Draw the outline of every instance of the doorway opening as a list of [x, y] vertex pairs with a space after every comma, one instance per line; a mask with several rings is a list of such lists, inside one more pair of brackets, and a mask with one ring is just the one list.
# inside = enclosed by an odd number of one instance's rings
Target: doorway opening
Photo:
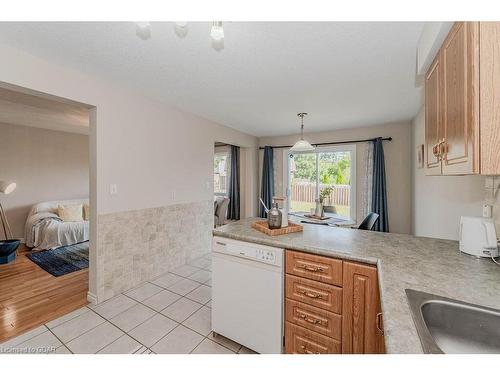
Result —
[[95, 202], [90, 193], [91, 167], [91, 154], [90, 125], [95, 119], [95, 107], [4, 83], [0, 83], [0, 158], [2, 165], [0, 172], [0, 185], [12, 187], [9, 189], [0, 189], [0, 200], [4, 213], [0, 220], [0, 243], [15, 243], [17, 248], [8, 259], [0, 263], [0, 343], [86, 305], [89, 286], [89, 258], [91, 244], [90, 237], [93, 233]]
[[241, 187], [240, 158], [240, 148], [235, 146], [220, 142], [215, 142], [214, 147], [213, 168], [214, 208], [214, 227], [220, 226], [225, 224], [229, 221], [240, 220], [241, 211]]

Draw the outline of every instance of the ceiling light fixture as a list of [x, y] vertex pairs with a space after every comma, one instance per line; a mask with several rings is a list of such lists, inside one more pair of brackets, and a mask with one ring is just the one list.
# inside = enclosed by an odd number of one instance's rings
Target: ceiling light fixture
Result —
[[220, 40], [224, 39], [224, 33], [223, 26], [221, 21], [214, 21], [212, 24], [212, 26], [210, 34], [213, 40], [217, 42], [222, 41]]
[[188, 22], [183, 21], [181, 22], [175, 22], [174, 29], [175, 32], [178, 37], [183, 38], [187, 35], [188, 31]]
[[308, 115], [306, 114], [308, 113], [298, 113], [297, 116], [301, 118], [301, 136], [300, 140], [295, 143], [294, 146], [289, 151], [298, 152], [312, 151], [316, 148], [313, 146], [307, 141], [303, 139], [303, 133], [304, 125], [303, 120], [304, 122], [304, 116]]
[[140, 21], [142, 22], [136, 22], [136, 35], [143, 40], [145, 40], [150, 39], [151, 35], [151, 26], [149, 22], [144, 22]]

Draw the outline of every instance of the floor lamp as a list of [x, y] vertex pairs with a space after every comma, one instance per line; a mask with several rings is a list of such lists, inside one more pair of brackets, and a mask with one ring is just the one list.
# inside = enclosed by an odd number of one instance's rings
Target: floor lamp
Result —
[[[0, 201], [0, 221], [1, 221], [4, 234], [6, 240], [11, 239], [12, 239], [12, 234], [11, 229], [4, 211], [3, 207]], [[9, 194], [13, 192], [16, 188], [16, 183], [12, 182], [2, 181], [0, 181], [0, 193], [5, 194]]]

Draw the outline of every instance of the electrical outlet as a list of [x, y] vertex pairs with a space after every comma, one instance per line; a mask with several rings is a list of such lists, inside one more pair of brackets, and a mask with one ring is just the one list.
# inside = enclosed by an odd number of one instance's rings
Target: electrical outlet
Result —
[[117, 185], [115, 184], [110, 184], [110, 195], [116, 195], [117, 193]]

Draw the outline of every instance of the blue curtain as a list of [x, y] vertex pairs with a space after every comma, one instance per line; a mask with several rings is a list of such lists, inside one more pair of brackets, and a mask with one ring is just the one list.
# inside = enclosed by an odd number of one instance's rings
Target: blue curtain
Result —
[[240, 147], [231, 145], [230, 148], [230, 169], [229, 192], [228, 196], [229, 198], [229, 204], [227, 214], [227, 218], [231, 220], [240, 220]]
[[[264, 150], [263, 165], [262, 171], [261, 194], [261, 198], [268, 208], [271, 208], [272, 198], [274, 195], [274, 185], [273, 152], [273, 148], [269, 146], [265, 146]], [[263, 208], [259, 201], [259, 216], [263, 218], [267, 217], [264, 207]]]
[[387, 205], [386, 180], [385, 169], [385, 162], [382, 138], [378, 138], [373, 141], [373, 174], [372, 197], [372, 212], [379, 214], [379, 219], [376, 223], [374, 229], [375, 231], [384, 232], [389, 232], [389, 227]]

